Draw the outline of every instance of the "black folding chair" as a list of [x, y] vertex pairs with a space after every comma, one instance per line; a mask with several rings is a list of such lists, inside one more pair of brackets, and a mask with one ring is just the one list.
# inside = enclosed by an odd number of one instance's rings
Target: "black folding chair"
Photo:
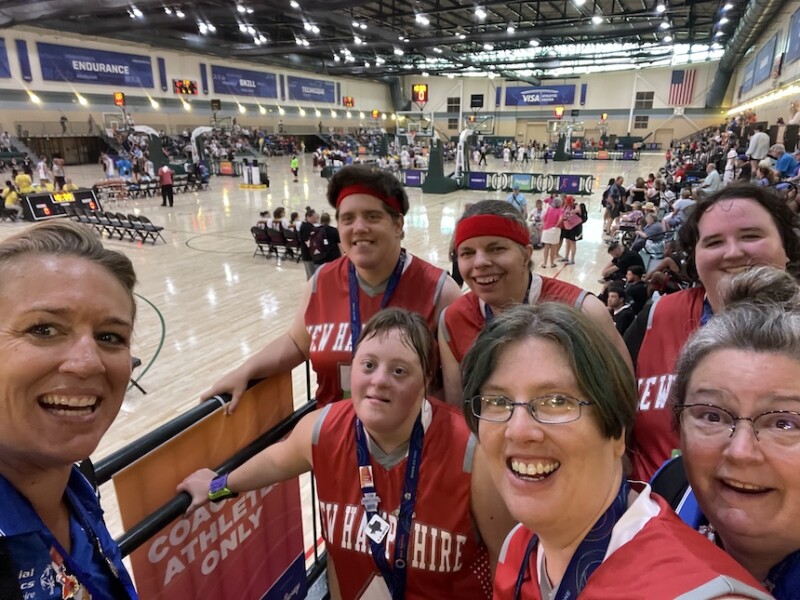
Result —
[[293, 229], [284, 229], [281, 225], [281, 231], [284, 235], [286, 246], [286, 252], [290, 257], [295, 258], [296, 263], [299, 263], [301, 259], [300, 247], [302, 242], [299, 239], [297, 231]]
[[154, 224], [146, 217], [140, 214], [139, 219], [144, 228], [145, 240], [149, 237], [152, 241], [153, 245], [155, 245], [157, 239], [161, 239], [166, 245], [166, 240], [162, 235], [163, 227]]
[[253, 257], [254, 257], [258, 254], [264, 255], [265, 259], [269, 259], [274, 250], [273, 249], [268, 235], [265, 229], [253, 225], [250, 230], [257, 248], [254, 252]]
[[132, 224], [129, 220], [126, 214], [117, 212], [116, 215], [118, 221], [121, 227], [121, 232], [129, 237], [130, 241], [134, 241], [137, 236], [136, 230]]

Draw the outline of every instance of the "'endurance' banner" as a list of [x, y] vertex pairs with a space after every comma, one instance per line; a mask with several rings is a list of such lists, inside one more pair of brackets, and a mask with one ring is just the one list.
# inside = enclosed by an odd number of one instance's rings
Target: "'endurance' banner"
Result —
[[37, 42], [38, 53], [43, 79], [49, 81], [64, 81], [80, 83], [149, 88], [153, 88], [154, 84], [151, 60], [148, 56], [119, 53], [87, 48], [81, 48]]

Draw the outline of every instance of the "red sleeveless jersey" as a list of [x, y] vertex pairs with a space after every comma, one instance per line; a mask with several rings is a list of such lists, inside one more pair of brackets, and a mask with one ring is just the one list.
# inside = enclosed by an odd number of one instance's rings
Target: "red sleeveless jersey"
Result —
[[[320, 407], [349, 396], [350, 367], [352, 360], [351, 336], [350, 331], [349, 260], [346, 256], [325, 265], [316, 272], [311, 296], [305, 314], [305, 324], [311, 340], [309, 357], [313, 368], [317, 375], [318, 388], [315, 396]], [[397, 287], [388, 306], [404, 308], [423, 316], [431, 330], [435, 331], [435, 310], [448, 273], [417, 257], [407, 254], [405, 266]], [[383, 291], [371, 296], [359, 286], [359, 304], [362, 327], [380, 308]]]
[[[407, 580], [405, 598], [409, 600], [444, 599], [488, 600], [491, 596], [490, 562], [487, 548], [478, 538], [470, 512], [471, 472], [475, 441], [458, 410], [437, 400], [430, 400], [432, 415], [424, 437], [416, 500], [407, 557]], [[318, 491], [321, 521], [327, 550], [333, 559], [343, 600], [357, 600], [380, 573], [370, 553], [370, 543], [364, 532], [366, 524], [359, 477], [354, 430], [355, 413], [351, 402], [340, 402], [327, 407], [314, 428], [313, 459]], [[380, 500], [379, 513], [391, 525], [385, 543], [388, 560], [393, 563], [397, 518], [405, 477], [407, 457], [387, 470], [372, 457], [371, 461], [375, 488]]]
[[[673, 600], [685, 594], [689, 597], [706, 598], [723, 596], [735, 590], [732, 596], [765, 600], [772, 598], [753, 577], [731, 557], [704, 537], [683, 523], [661, 497], [654, 494], [650, 497], [658, 504], [659, 513], [648, 521], [630, 540], [617, 549], [596, 569], [579, 595], [580, 600], [629, 600], [639, 598], [651, 600]], [[513, 600], [520, 568], [529, 542], [534, 534], [520, 524], [508, 536], [499, 560], [494, 582], [494, 600]], [[537, 564], [537, 555], [535, 550], [531, 556], [519, 599], [524, 600], [541, 600]], [[691, 592], [713, 583], [721, 587], [710, 587], [695, 597]]]
[[[443, 311], [440, 321], [444, 324], [443, 330], [445, 338], [454, 357], [460, 363], [482, 330], [485, 324], [485, 316], [478, 296], [471, 291], [460, 297]], [[584, 299], [588, 293], [581, 288], [569, 283], [546, 277], [541, 277], [542, 287], [536, 303], [541, 303], [551, 301], [564, 303], [580, 309]]]
[[673, 426], [673, 415], [668, 403], [670, 389], [674, 380], [676, 363], [681, 350], [693, 332], [699, 328], [705, 293], [704, 288], [692, 288], [662, 297], [652, 306], [647, 330], [639, 352], [636, 371], [640, 400], [633, 431], [633, 441], [631, 453], [633, 468], [631, 479], [647, 482], [679, 446], [679, 437]]

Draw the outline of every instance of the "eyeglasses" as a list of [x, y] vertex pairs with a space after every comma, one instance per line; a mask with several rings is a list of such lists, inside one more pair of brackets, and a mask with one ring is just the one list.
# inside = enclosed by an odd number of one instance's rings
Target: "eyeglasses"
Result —
[[711, 438], [723, 439], [732, 437], [739, 421], [747, 421], [751, 422], [756, 440], [762, 443], [780, 446], [792, 446], [800, 443], [800, 413], [792, 411], [768, 411], [753, 417], [738, 417], [724, 408], [711, 404], [680, 404], [675, 407], [675, 411], [684, 429], [689, 433], [694, 433]]
[[539, 423], [548, 424], [568, 423], [579, 419], [581, 415], [581, 407], [595, 404], [590, 401], [582, 401], [567, 395], [557, 394], [551, 394], [534, 398], [526, 402], [514, 402], [509, 398], [502, 396], [482, 395], [473, 397], [469, 402], [473, 415], [479, 419], [491, 422], [506, 422], [510, 420], [515, 407], [520, 406], [526, 407], [531, 417]]

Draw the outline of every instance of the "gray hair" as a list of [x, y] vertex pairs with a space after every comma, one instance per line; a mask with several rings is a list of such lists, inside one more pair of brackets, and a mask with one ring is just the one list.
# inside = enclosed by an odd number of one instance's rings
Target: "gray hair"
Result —
[[689, 382], [699, 362], [714, 351], [730, 349], [767, 353], [778, 353], [800, 362], [800, 286], [791, 274], [785, 271], [769, 267], [757, 267], [740, 274], [732, 279], [724, 296], [724, 310], [713, 318], [693, 335], [684, 347], [677, 363], [676, 378], [671, 391], [672, 401], [676, 403], [685, 402]]
[[551, 202], [551, 206], [555, 208], [560, 208], [563, 204], [563, 200], [559, 197], [554, 197]]
[[[586, 399], [594, 402], [597, 422], [605, 437], [618, 439], [631, 430], [638, 402], [638, 394], [633, 376], [614, 345], [596, 326], [593, 321], [579, 310], [562, 303], [546, 302], [538, 305], [517, 305], [505, 311], [486, 326], [462, 361], [461, 370], [464, 398], [469, 399], [479, 395], [484, 384], [496, 368], [499, 354], [512, 343], [529, 339], [540, 339], [552, 342], [562, 348], [567, 357], [579, 387]], [[463, 410], [468, 424], [473, 432], [477, 433], [479, 422], [466, 402]]]

